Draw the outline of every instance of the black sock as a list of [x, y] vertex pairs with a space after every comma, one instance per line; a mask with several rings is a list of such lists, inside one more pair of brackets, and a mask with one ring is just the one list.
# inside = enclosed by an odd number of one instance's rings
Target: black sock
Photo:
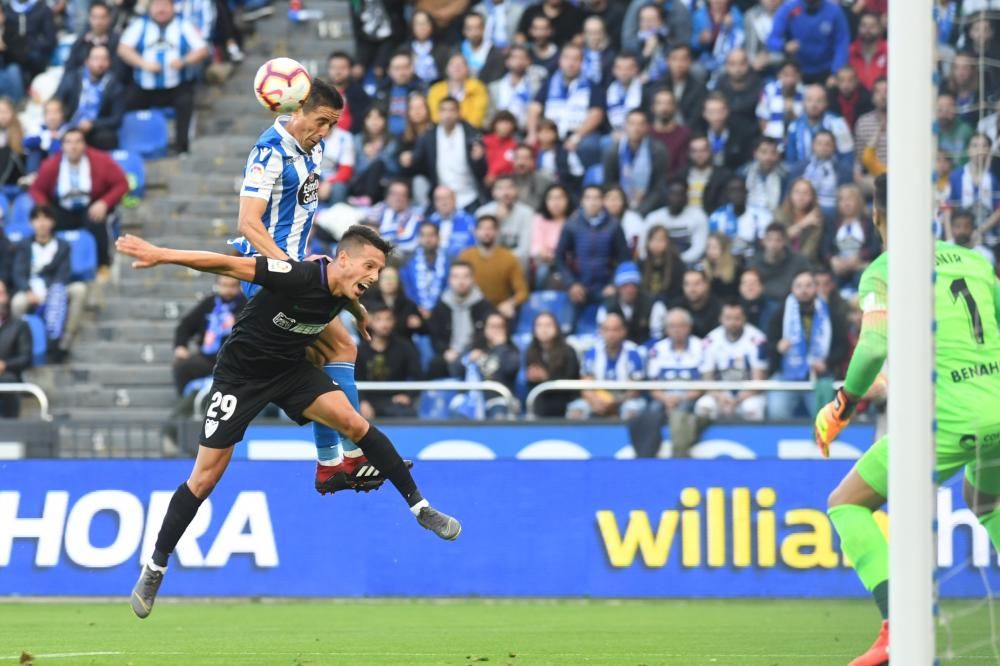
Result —
[[196, 497], [189, 488], [186, 482], [180, 485], [172, 496], [158, 534], [152, 559], [155, 564], [162, 567], [166, 566], [169, 555], [173, 552], [179, 540], [196, 514], [203, 500]]
[[888, 580], [886, 580], [876, 586], [872, 591], [873, 596], [878, 607], [883, 620], [887, 620], [889, 615], [889, 585]]
[[415, 505], [423, 499], [409, 470], [393, 445], [386, 435], [372, 424], [366, 435], [356, 443], [374, 466], [394, 485], [410, 506]]

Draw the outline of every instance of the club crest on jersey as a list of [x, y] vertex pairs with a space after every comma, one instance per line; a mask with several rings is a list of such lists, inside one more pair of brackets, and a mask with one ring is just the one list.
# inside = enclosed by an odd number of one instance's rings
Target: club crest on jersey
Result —
[[272, 320], [277, 327], [290, 332], [306, 335], [316, 335], [326, 328], [327, 324], [319, 324], [299, 323], [296, 319], [289, 317], [280, 311]]
[[298, 192], [298, 204], [304, 208], [314, 207], [318, 201], [319, 177], [317, 173], [311, 172], [303, 183]]
[[274, 273], [288, 273], [291, 271], [292, 267], [290, 263], [286, 261], [268, 258], [267, 263], [268, 271]]
[[206, 419], [204, 427], [205, 433], [206, 438], [210, 438], [216, 431], [219, 425], [219, 421], [214, 419]]

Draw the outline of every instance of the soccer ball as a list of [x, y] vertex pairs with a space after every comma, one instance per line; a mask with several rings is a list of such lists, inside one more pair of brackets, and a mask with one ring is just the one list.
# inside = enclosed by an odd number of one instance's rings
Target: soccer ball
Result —
[[278, 113], [290, 113], [301, 108], [311, 92], [311, 78], [303, 65], [290, 58], [280, 57], [265, 62], [258, 70], [254, 79], [254, 92], [259, 102], [270, 111]]

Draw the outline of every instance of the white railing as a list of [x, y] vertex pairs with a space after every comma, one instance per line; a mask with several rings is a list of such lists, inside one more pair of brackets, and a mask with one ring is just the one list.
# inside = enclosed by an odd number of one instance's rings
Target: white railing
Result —
[[695, 391], [793, 391], [802, 392], [814, 390], [816, 384], [811, 381], [792, 382], [767, 380], [733, 381], [677, 380], [654, 381], [650, 380], [622, 381], [598, 380], [552, 380], [540, 384], [530, 391], [525, 402], [525, 413], [529, 419], [535, 418], [534, 406], [539, 396], [547, 392], [560, 391], [605, 390], [643, 391], [656, 390], [665, 391], [672, 390]]
[[[444, 390], [448, 391], [453, 390], [463, 391], [478, 390], [496, 393], [507, 403], [509, 414], [514, 415], [519, 411], [518, 401], [511, 392], [504, 384], [494, 381], [467, 382], [462, 380], [439, 380], [435, 381], [366, 382], [357, 382], [358, 392], [402, 392]], [[206, 386], [196, 396], [194, 406], [194, 416], [196, 420], [201, 418], [204, 412], [204, 407], [210, 391], [210, 386]]]
[[38, 385], [30, 383], [0, 383], [0, 393], [4, 393], [27, 394], [33, 396], [37, 401], [39, 405], [39, 415], [42, 420], [47, 421], [51, 421], [52, 417], [49, 410], [49, 401], [47, 396], [42, 389]]

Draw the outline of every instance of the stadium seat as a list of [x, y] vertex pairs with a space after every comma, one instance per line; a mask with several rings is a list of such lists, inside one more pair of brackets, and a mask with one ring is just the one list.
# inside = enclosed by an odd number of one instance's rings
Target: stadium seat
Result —
[[119, 135], [119, 143], [122, 149], [135, 153], [146, 159], [156, 159], [166, 156], [169, 139], [169, 134], [167, 121], [163, 113], [155, 109], [125, 113]]
[[5, 222], [9, 220], [10, 210], [10, 201], [5, 194], [0, 193], [0, 221]]
[[32, 351], [33, 365], [38, 366], [44, 365], [46, 359], [47, 347], [47, 333], [45, 325], [43, 321], [38, 315], [28, 314], [22, 318], [28, 324], [32, 337]]
[[422, 420], [446, 420], [451, 418], [451, 411], [450, 406], [458, 392], [453, 390], [430, 390], [421, 392], [419, 401], [418, 418]]
[[568, 332], [572, 329], [573, 315], [573, 307], [566, 292], [552, 290], [535, 292], [530, 295], [528, 300], [522, 305], [519, 315], [515, 334], [532, 333], [534, 319], [543, 312], [551, 312], [556, 318], [564, 332]]
[[598, 185], [598, 186], [603, 185], [604, 176], [602, 164], [596, 164], [587, 168], [587, 169], [584, 175], [583, 186]]
[[87, 231], [70, 230], [56, 233], [58, 237], [66, 241], [70, 247], [70, 264], [71, 280], [76, 281], [90, 282], [96, 277], [97, 267], [97, 245], [93, 235]]
[[30, 212], [34, 205], [33, 201], [28, 193], [22, 191], [14, 200], [10, 210], [10, 215], [8, 220], [5, 224], [5, 229], [9, 237], [12, 233], [19, 233], [23, 236], [32, 235], [32, 229], [30, 223]]
[[145, 173], [144, 164], [140, 156], [126, 150], [116, 150], [111, 153], [113, 158], [126, 175], [129, 185], [129, 193], [125, 196], [137, 199], [142, 199], [144, 195], [145, 183]]
[[577, 319], [575, 330], [576, 335], [580, 336], [593, 335], [597, 333], [597, 314], [600, 306], [596, 304], [591, 304], [584, 308]]

